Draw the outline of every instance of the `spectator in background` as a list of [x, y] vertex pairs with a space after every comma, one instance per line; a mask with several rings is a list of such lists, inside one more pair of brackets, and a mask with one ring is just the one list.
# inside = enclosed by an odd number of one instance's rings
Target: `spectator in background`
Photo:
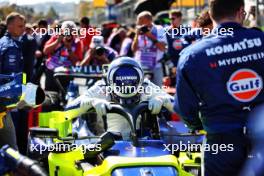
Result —
[[102, 34], [101, 34], [104, 38], [104, 43], [107, 43], [108, 40], [113, 33], [116, 32], [117, 28], [119, 28], [120, 25], [114, 22], [106, 22], [102, 24]]
[[197, 18], [197, 30], [199, 30], [199, 32], [196, 32], [193, 37], [194, 37], [194, 38], [193, 42], [202, 38], [207, 35], [211, 34], [211, 32], [213, 28], [213, 23], [212, 21], [208, 10], [206, 10], [202, 12], [201, 13]]
[[182, 24], [182, 12], [179, 10], [174, 10], [170, 12], [169, 17], [170, 15], [171, 24], [172, 25], [167, 28], [168, 33], [167, 31], [166, 35], [168, 46], [168, 57], [170, 58], [174, 65], [174, 67], [176, 67], [178, 62], [180, 52], [182, 51], [183, 47], [183, 42], [182, 38], [184, 34], [182, 34], [179, 32], [177, 31], [181, 31], [180, 28], [184, 26], [180, 25]]
[[192, 20], [190, 26], [191, 24], [191, 28], [197, 28], [197, 20], [199, 16], [200, 15], [196, 14], [195, 18]]
[[35, 67], [35, 72], [34, 76], [33, 81], [35, 84], [39, 84], [40, 78], [44, 70], [43, 66], [41, 66], [44, 59], [45, 59], [45, 55], [43, 52], [44, 46], [45, 44], [50, 38], [51, 37], [48, 32], [48, 22], [44, 19], [40, 19], [37, 25], [37, 33], [35, 37], [37, 42], [37, 49], [35, 53], [35, 55], [36, 59], [34, 69]]
[[37, 23], [33, 23], [32, 26], [32, 27], [35, 31], [36, 29], [37, 31], [38, 25]]
[[119, 28], [119, 26], [115, 27], [114, 26], [111, 30], [110, 28], [109, 37], [108, 35], [107, 39], [104, 39], [104, 43], [106, 43], [109, 47], [110, 45], [110, 44], [113, 38], [117, 32]]
[[90, 26], [90, 21], [88, 17], [82, 17], [80, 20], [80, 28], [81, 26], [80, 33], [80, 40], [81, 40], [83, 44], [83, 48], [84, 54], [88, 51], [90, 46], [91, 40], [94, 35], [96, 35], [96, 33], [95, 29]]
[[[32, 82], [32, 78], [33, 74], [35, 58], [35, 53], [37, 49], [37, 45], [36, 40], [33, 36], [32, 34], [33, 30], [32, 31], [31, 25], [28, 25], [28, 34], [26, 30], [25, 31], [21, 38], [21, 47], [24, 61], [23, 72], [27, 74], [26, 75], [27, 82]], [[16, 135], [20, 137], [17, 138], [17, 142], [19, 149], [19, 150], [22, 154], [26, 154], [27, 148], [28, 124], [27, 126], [28, 118], [28, 110], [19, 109], [17, 112], [12, 112], [12, 116], [16, 129]]]
[[48, 24], [47, 20], [43, 19], [41, 19], [40, 21], [39, 19], [37, 26], [35, 26], [37, 31], [37, 37], [36, 35], [37, 42], [39, 49], [39, 50], [43, 50], [45, 43], [45, 42], [49, 40], [50, 36], [48, 33]]
[[40, 63], [41, 63], [44, 56], [43, 51], [45, 43], [50, 39], [50, 35], [48, 33], [48, 22], [44, 19], [43, 19], [39, 21], [37, 27], [37, 33], [38, 33], [36, 37], [38, 48], [37, 52], [36, 50], [36, 54], [37, 60], [36, 67], [37, 69], [40, 65]]
[[37, 44], [36, 40], [33, 36], [32, 34], [33, 32], [32, 27], [29, 23], [27, 26], [26, 24], [26, 29], [21, 39], [23, 57], [24, 59], [24, 63], [23, 72], [26, 73], [27, 77], [27, 82], [32, 82], [33, 75], [34, 65], [36, 59], [35, 57], [35, 53], [37, 49]]
[[54, 69], [61, 66], [70, 66], [75, 65], [81, 61], [83, 57], [83, 48], [82, 44], [77, 35], [77, 28], [74, 22], [70, 21], [66, 21], [62, 23], [61, 28], [61, 32], [63, 32], [56, 35], [52, 36], [47, 42], [44, 47], [44, 51], [43, 49], [44, 54], [48, 56], [48, 58], [46, 62], [46, 75], [45, 90], [58, 92], [59, 91], [57, 87], [53, 76], [54, 72]]
[[133, 29], [129, 29], [129, 30], [126, 35], [126, 38], [123, 40], [119, 54], [121, 56], [126, 56], [133, 57], [134, 55], [131, 47], [132, 45], [133, 40], [135, 36], [135, 31]]
[[90, 46], [90, 48], [87, 54], [87, 55], [81, 63], [80, 65], [100, 65], [107, 64], [114, 60], [118, 55], [118, 53], [114, 50], [111, 48], [104, 45], [104, 38], [101, 36], [93, 36]]
[[120, 51], [123, 40], [126, 38], [126, 30], [124, 28], [120, 28], [115, 31], [114, 29], [113, 31], [107, 42], [107, 46], [108, 46], [113, 49], [119, 53]]
[[195, 28], [188, 33], [188, 34], [184, 36], [184, 43], [185, 47], [189, 46], [190, 45], [194, 42], [201, 39], [205, 36], [209, 35], [211, 32], [213, 28], [213, 23], [212, 21], [209, 13], [208, 10], [204, 10], [198, 17], [197, 15], [196, 22], [196, 28]]
[[[5, 74], [18, 73], [23, 71], [24, 62], [21, 44], [21, 37], [25, 30], [25, 17], [18, 13], [14, 12], [13, 12], [6, 17], [7, 32], [0, 40], [0, 74]], [[8, 144], [12, 147], [16, 149], [17, 149], [15, 130], [10, 114], [6, 114], [8, 115], [3, 119], [4, 128], [0, 129], [0, 147], [6, 144]]]
[[137, 18], [137, 25], [136, 34], [134, 40], [132, 44], [132, 49], [135, 55], [135, 59], [139, 61], [144, 69], [149, 69], [147, 70], [153, 71], [154, 78], [153, 79], [153, 83], [159, 86], [162, 86], [163, 74], [162, 66], [159, 62], [163, 57], [164, 53], [166, 49], [165, 47], [167, 42], [166, 40], [165, 31], [162, 26], [154, 25], [152, 21], [152, 15], [149, 11], [144, 11], [139, 14]]
[[0, 21], [0, 39], [5, 35], [7, 28], [6, 23], [2, 21], [1, 23]]
[[33, 31], [34, 33], [33, 28], [33, 27], [30, 23], [26, 23], [25, 28], [25, 33], [29, 35], [33, 35]]
[[174, 10], [170, 11], [169, 15], [171, 22], [170, 27], [169, 25], [166, 29], [166, 36], [168, 47], [168, 51], [165, 56], [166, 61], [167, 60], [170, 60], [173, 64], [173, 68], [172, 68], [169, 70], [170, 72], [169, 76], [163, 78], [163, 85], [167, 86], [168, 87], [174, 87], [176, 82], [176, 73], [177, 69], [176, 69], [178, 62], [180, 53], [184, 47], [184, 43], [183, 36], [185, 34], [178, 31], [184, 31], [180, 29], [183, 28], [187, 29], [182, 25], [182, 12], [179, 10]]
[[250, 8], [247, 14], [246, 19], [244, 23], [245, 25], [252, 28], [257, 27], [258, 27], [257, 21], [256, 10], [256, 6], [250, 6]]
[[213, 23], [212, 21], [208, 10], [206, 10], [202, 12], [197, 19], [197, 27], [202, 29], [203, 33], [203, 36], [206, 36], [210, 34], [213, 28]]

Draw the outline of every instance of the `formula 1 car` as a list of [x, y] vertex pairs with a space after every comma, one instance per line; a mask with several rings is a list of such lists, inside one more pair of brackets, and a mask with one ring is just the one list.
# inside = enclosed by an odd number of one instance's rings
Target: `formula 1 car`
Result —
[[[113, 104], [111, 109], [107, 112], [119, 114], [128, 121], [131, 131], [130, 141], [124, 140], [120, 134], [115, 132], [106, 132], [99, 137], [93, 136], [79, 137], [74, 135], [68, 136], [71, 129], [69, 122], [76, 118], [77, 110], [71, 110], [64, 112], [52, 112], [57, 114], [54, 116], [46, 116], [46, 119], [41, 119], [42, 127], [53, 127], [51, 128], [30, 128], [30, 153], [37, 158], [46, 157], [48, 165], [49, 174], [52, 176], [69, 175], [75, 176], [90, 175], [112, 176], [131, 175], [165, 175], [169, 176], [176, 175], [181, 175], [186, 176], [191, 175], [183, 170], [180, 165], [177, 158], [168, 151], [164, 150], [164, 142], [161, 138], [157, 115], [151, 115], [148, 109], [148, 103], [144, 102], [132, 110], [125, 109], [119, 105]], [[140, 128], [136, 128], [136, 124], [139, 117], [141, 118]], [[104, 119], [106, 124], [107, 115]]]

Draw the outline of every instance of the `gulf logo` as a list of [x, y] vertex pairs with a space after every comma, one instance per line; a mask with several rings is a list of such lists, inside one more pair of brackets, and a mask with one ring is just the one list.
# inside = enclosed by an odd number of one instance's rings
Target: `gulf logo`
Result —
[[254, 71], [250, 69], [240, 69], [232, 74], [228, 82], [227, 83], [227, 88], [228, 92], [232, 97], [241, 102], [249, 102], [255, 99], [261, 91], [263, 87], [263, 81], [261, 76], [260, 76]]
[[175, 50], [181, 50], [183, 48], [182, 43], [183, 42], [179, 39], [178, 39], [173, 42], [173, 46]]

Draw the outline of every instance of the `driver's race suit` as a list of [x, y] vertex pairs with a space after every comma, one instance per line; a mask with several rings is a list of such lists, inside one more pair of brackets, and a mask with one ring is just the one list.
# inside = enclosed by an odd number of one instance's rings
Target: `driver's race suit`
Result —
[[[244, 28], [239, 24], [230, 22], [221, 24], [213, 31], [213, 34], [192, 45], [184, 50], [181, 54], [178, 67], [176, 90], [177, 90], [174, 109], [180, 114], [187, 125], [194, 130], [204, 128], [207, 132], [207, 143], [211, 145], [216, 144], [234, 144], [226, 151], [220, 151], [215, 155], [209, 152], [205, 151], [205, 171], [206, 175], [237, 175], [247, 156], [247, 144], [245, 134], [249, 112], [256, 106], [264, 102], [263, 80], [264, 76], [264, 36], [263, 32], [257, 30]], [[218, 32], [226, 30], [224, 34]]]
[[[85, 113], [90, 109], [84, 108], [80, 108], [81, 101], [89, 99], [92, 103], [93, 100], [105, 100], [109, 102], [117, 102], [114, 97], [111, 91], [107, 91], [108, 86], [106, 84], [104, 80], [100, 80], [95, 83], [95, 85], [90, 88], [82, 95], [68, 104], [66, 108], [66, 110], [74, 109], [75, 108], [79, 108], [79, 113], [80, 115]], [[142, 89], [139, 88], [139, 101], [135, 101], [138, 103], [134, 103], [133, 107], [134, 107], [138, 104], [143, 101], [150, 101], [154, 98], [157, 98], [161, 100], [164, 107], [168, 109], [169, 111], [173, 111], [173, 107], [174, 97], [173, 97], [165, 92], [160, 88], [147, 79], [145, 79], [142, 85]], [[128, 139], [130, 132], [130, 128], [128, 122], [118, 114], [108, 114], [107, 117], [107, 130], [110, 131], [117, 132], [121, 132], [122, 135], [124, 139]], [[99, 117], [98, 123], [102, 123], [102, 119]], [[92, 105], [89, 107], [92, 108]]]

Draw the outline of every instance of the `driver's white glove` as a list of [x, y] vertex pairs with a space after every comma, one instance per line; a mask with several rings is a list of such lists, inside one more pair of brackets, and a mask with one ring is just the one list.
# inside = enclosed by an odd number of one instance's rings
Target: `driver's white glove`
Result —
[[[87, 111], [93, 107], [94, 107], [95, 110], [98, 116], [101, 116], [106, 115], [107, 109], [110, 110], [111, 110], [111, 106], [110, 102], [107, 101], [102, 99], [94, 98], [89, 98], [85, 96], [81, 96], [74, 101], [79, 102], [80, 102], [80, 111], [83, 113], [87, 112]], [[74, 102], [71, 103], [74, 104]]]
[[93, 99], [91, 102], [92, 106], [95, 108], [97, 115], [101, 117], [102, 116], [107, 114], [107, 109], [110, 110], [111, 110], [111, 106], [110, 102], [106, 101], [107, 100], [97, 99]]
[[80, 107], [83, 112], [87, 112], [92, 106], [91, 101], [93, 100], [84, 96], [81, 96], [78, 98], [73, 102], [70, 104], [74, 104], [74, 102], [78, 103], [79, 100], [80, 102]]
[[163, 101], [162, 99], [158, 97], [153, 97], [155, 98], [152, 98], [149, 100], [148, 107], [152, 114], [159, 114], [161, 110], [163, 105]]

